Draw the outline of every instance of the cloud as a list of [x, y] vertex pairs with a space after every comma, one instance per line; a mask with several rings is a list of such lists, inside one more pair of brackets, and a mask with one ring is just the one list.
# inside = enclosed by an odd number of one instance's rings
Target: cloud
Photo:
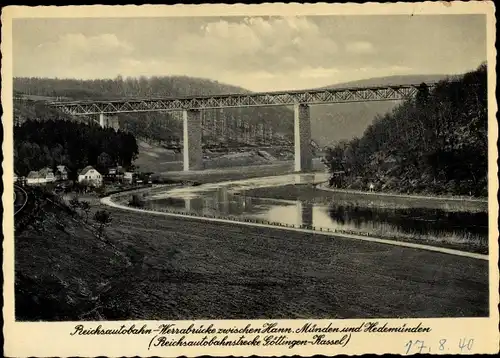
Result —
[[171, 53], [190, 62], [209, 62], [220, 68], [229, 66], [235, 69], [246, 71], [259, 70], [272, 72], [281, 71], [286, 71], [293, 68], [299, 69], [297, 64], [306, 63], [312, 66], [326, 66], [337, 51], [337, 46], [333, 39], [322, 34], [319, 27], [313, 22], [305, 18], [296, 17], [278, 18], [260, 18], [247, 18], [238, 22], [222, 20], [205, 24], [196, 33], [181, 34], [173, 44]]
[[123, 55], [130, 54], [133, 50], [133, 46], [124, 41], [119, 40], [115, 34], [103, 34], [96, 36], [86, 36], [80, 33], [67, 33], [69, 34], [60, 35], [57, 41], [40, 44], [36, 49], [37, 55], [56, 54], [62, 56], [66, 55], [81, 56], [85, 56], [97, 54], [110, 54]]
[[363, 78], [373, 78], [378, 77], [395, 75], [404, 74], [410, 74], [414, 73], [414, 69], [410, 67], [406, 66], [400, 66], [394, 65], [396, 66], [379, 67], [367, 66], [358, 68], [351, 71], [352, 75], [359, 75]]
[[[97, 35], [91, 35], [82, 30], [56, 36], [16, 58], [15, 67], [23, 69], [23, 75], [86, 78], [112, 78], [118, 76], [160, 76], [183, 75], [208, 78], [256, 90], [308, 88], [332, 84], [357, 73], [364, 63], [355, 53], [351, 56], [346, 52], [340, 57], [337, 41], [339, 34], [321, 26], [314, 18], [296, 17], [253, 17], [234, 19], [224, 18], [202, 22], [189, 28], [173, 25], [169, 27], [170, 38], [164, 41], [150, 37], [128, 37], [118, 30]], [[374, 49], [370, 42], [357, 41], [349, 43], [346, 49], [352, 52], [364, 52]], [[368, 69], [362, 73], [368, 75], [374, 72]], [[153, 47], [156, 51], [147, 51]]]
[[[120, 40], [114, 35], [105, 35], [89, 37], [79, 34], [74, 34], [60, 37], [57, 41], [40, 46], [37, 52], [62, 54], [71, 58], [66, 62], [74, 67], [83, 60], [99, 64], [111, 57], [115, 64], [110, 70], [114, 72], [121, 68], [126, 73], [135, 73], [157, 75], [175, 74], [185, 71], [181, 74], [196, 76], [201, 75], [212, 78], [219, 78], [220, 73], [229, 71], [227, 70], [253, 72], [260, 77], [270, 77], [278, 70], [300, 66], [300, 52], [296, 49], [307, 37], [311, 38], [318, 30], [316, 26], [305, 20], [283, 19], [266, 20], [261, 18], [248, 18], [238, 22], [222, 20], [209, 22], [188, 31], [178, 31], [175, 26], [171, 26], [171, 33], [177, 33], [163, 44], [161, 40], [155, 40], [154, 47], [159, 50], [152, 56], [144, 53], [142, 45], [149, 42], [151, 47], [151, 38], [145, 38], [144, 43], [136, 44], [137, 50], [126, 42]], [[309, 35], [301, 33], [305, 29], [309, 29]]]
[[331, 78], [337, 74], [338, 72], [339, 74], [339, 69], [335, 68], [313, 67], [306, 67], [299, 72], [299, 77], [304, 78]]
[[348, 53], [361, 54], [367, 53], [371, 53], [375, 51], [375, 49], [372, 43], [365, 41], [357, 41], [346, 44], [345, 48]]
[[45, 42], [31, 48], [23, 48], [16, 55], [14, 66], [14, 72], [18, 68], [22, 70], [24, 76], [42, 76], [86, 78], [100, 76], [110, 77], [106, 73], [113, 72], [117, 61], [134, 53], [134, 47], [126, 41], [122, 41], [114, 34], [102, 34], [95, 36], [87, 36], [81, 33], [68, 33], [57, 36], [56, 40]]

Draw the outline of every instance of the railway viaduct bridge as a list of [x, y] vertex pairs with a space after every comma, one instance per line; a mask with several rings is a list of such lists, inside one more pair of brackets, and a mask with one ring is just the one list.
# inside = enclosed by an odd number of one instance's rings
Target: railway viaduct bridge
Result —
[[304, 172], [312, 169], [312, 151], [310, 145], [311, 139], [310, 106], [317, 104], [326, 104], [379, 101], [393, 101], [409, 99], [416, 95], [423, 86], [429, 88], [434, 87], [435, 83], [421, 83], [392, 86], [339, 88], [331, 88], [308, 90], [216, 95], [169, 98], [141, 98], [116, 100], [90, 101], [50, 102], [49, 105], [73, 116], [99, 115], [100, 126], [108, 126], [114, 115], [121, 113], [150, 112], [182, 112], [183, 124], [183, 165], [184, 171], [198, 170], [202, 169], [202, 124], [200, 112], [204, 110], [230, 108], [276, 106], [294, 106], [294, 136], [295, 172]]

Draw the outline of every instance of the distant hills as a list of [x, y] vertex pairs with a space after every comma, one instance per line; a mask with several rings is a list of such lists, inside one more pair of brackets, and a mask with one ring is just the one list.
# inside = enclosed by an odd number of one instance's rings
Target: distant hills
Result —
[[444, 74], [425, 74], [423, 75], [398, 75], [379, 77], [365, 79], [335, 84], [328, 86], [320, 87], [323, 88], [332, 88], [355, 87], [364, 87], [392, 85], [417, 84], [424, 82], [436, 82], [446, 78], [456, 77]]
[[[78, 100], [91, 99], [99, 100], [129, 97], [166, 97], [236, 93], [250, 93], [250, 91], [240, 87], [229, 85], [212, 80], [182, 76], [171, 76], [133, 79], [120, 77], [112, 80], [90, 80], [31, 78], [15, 78], [13, 83], [15, 92], [29, 95], [34, 99], [61, 97]], [[321, 147], [340, 140], [360, 136], [377, 115], [387, 113], [397, 106], [398, 102], [382, 102], [352, 103], [341, 104], [317, 105], [311, 106], [312, 137]], [[174, 123], [168, 114], [157, 113], [119, 115], [121, 123], [138, 136], [164, 139], [173, 135], [180, 135], [180, 123]], [[274, 133], [293, 139], [293, 112], [288, 107], [264, 107], [262, 108], [246, 108], [239, 110], [227, 110], [230, 118], [242, 117], [249, 122], [263, 121]], [[327, 86], [322, 88], [363, 87], [440, 81], [449, 75], [409, 75], [407, 76], [391, 76], [367, 79]], [[24, 117], [33, 116], [34, 112], [25, 110], [17, 104], [14, 112]], [[155, 123], [163, 123], [158, 129]]]
[[[311, 106], [312, 136], [321, 146], [329, 145], [340, 140], [348, 140], [354, 137], [360, 137], [368, 126], [372, 123], [375, 117], [392, 111], [401, 101], [384, 101], [382, 102], [375, 102], [317, 105]], [[450, 76], [436, 74], [438, 75], [408, 75], [404, 76], [400, 75], [366, 79], [322, 87], [325, 88], [365, 87], [391, 85], [418, 84], [424, 82], [436, 82], [444, 79]]]
[[81, 80], [75, 79], [37, 78], [17, 77], [13, 79], [14, 91], [32, 96], [59, 97], [65, 97], [77, 100], [92, 99], [96, 100], [117, 99], [125, 97], [159, 97], [163, 96], [167, 97], [232, 93], [246, 93], [251, 92], [239, 87], [218, 82], [214, 80], [183, 76], [125, 78], [119, 77], [112, 79]]

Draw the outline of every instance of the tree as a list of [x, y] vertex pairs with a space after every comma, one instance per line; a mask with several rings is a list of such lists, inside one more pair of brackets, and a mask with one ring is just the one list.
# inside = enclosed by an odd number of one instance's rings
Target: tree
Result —
[[135, 207], [139, 207], [139, 208], [144, 206], [144, 200], [141, 199], [138, 194], [134, 194], [129, 202], [129, 205]]
[[108, 211], [104, 210], [98, 210], [94, 215], [94, 219], [98, 224], [98, 237], [100, 240], [103, 236], [105, 227], [109, 225], [112, 221], [111, 215]]
[[71, 207], [75, 212], [80, 206], [80, 202], [77, 196], [74, 196], [69, 202], [69, 203]]
[[71, 179], [76, 179], [75, 175], [79, 170], [88, 165], [106, 168], [115, 163], [119, 163], [123, 165], [130, 165], [137, 156], [139, 150], [135, 137], [130, 133], [120, 131], [116, 132], [112, 129], [70, 121], [61, 120], [58, 115], [51, 112], [46, 116], [54, 116], [43, 121], [38, 120], [35, 114], [14, 128], [14, 153], [15, 168], [19, 175], [26, 176], [31, 170], [39, 170], [44, 167], [62, 164], [66, 165], [70, 171]]
[[51, 149], [51, 156], [53, 159], [55, 165], [60, 165], [64, 163], [65, 159], [64, 150], [63, 146], [59, 143], [56, 143]]
[[349, 144], [345, 141], [341, 141], [336, 145], [332, 148], [326, 148], [325, 155], [324, 159], [327, 164], [329, 168], [330, 172], [345, 171], [345, 154]]
[[102, 152], [97, 158], [97, 169], [104, 173], [105, 171], [106, 173], [109, 168], [109, 167], [113, 165], [112, 159], [110, 155], [105, 152]]
[[85, 220], [86, 224], [88, 222], [88, 218], [91, 208], [90, 203], [87, 201], [82, 201], [80, 202], [80, 206], [81, 210], [85, 213]]
[[429, 99], [429, 88], [426, 83], [421, 83], [418, 88], [418, 91], [416, 97], [416, 105], [422, 107], [426, 105]]

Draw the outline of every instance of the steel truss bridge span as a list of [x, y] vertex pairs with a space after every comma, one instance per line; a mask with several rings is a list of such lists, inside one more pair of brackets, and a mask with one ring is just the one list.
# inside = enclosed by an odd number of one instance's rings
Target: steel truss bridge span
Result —
[[[49, 102], [50, 106], [72, 115], [108, 114], [142, 112], [196, 110], [228, 108], [275, 106], [288, 106], [298, 104], [327, 104], [376, 101], [393, 101], [404, 100], [414, 97], [422, 84], [410, 84], [408, 85], [348, 88], [338, 88], [292, 91], [218, 95], [166, 98], [129, 99], [113, 100], [91, 101]], [[425, 83], [428, 88], [434, 87], [436, 83]]]

